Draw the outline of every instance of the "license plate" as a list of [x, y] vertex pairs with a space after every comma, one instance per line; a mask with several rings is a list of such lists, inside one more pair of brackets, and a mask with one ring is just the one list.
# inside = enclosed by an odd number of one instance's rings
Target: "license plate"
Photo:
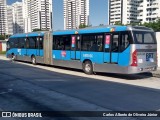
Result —
[[146, 53], [146, 61], [150, 62], [154, 62], [154, 61], [153, 57], [154, 53]]

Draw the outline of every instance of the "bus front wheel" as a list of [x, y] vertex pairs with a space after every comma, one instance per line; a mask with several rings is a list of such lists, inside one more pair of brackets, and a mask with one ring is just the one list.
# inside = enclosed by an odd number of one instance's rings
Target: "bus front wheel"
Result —
[[83, 70], [85, 73], [90, 75], [93, 74], [93, 66], [91, 62], [89, 61], [87, 61], [83, 63]]
[[31, 59], [33, 65], [36, 65], [36, 60], [35, 56], [32, 56]]
[[11, 60], [14, 61], [16, 60], [16, 56], [13, 54], [12, 53]]

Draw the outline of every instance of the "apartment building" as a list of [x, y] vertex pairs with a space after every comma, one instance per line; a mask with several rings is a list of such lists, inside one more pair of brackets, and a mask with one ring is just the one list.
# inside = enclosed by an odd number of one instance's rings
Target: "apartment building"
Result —
[[139, 14], [137, 18], [141, 23], [147, 22], [151, 22], [157, 20], [157, 18], [160, 18], [160, 0], [139, 0], [138, 3], [139, 1], [139, 5], [138, 10]]
[[68, 30], [73, 29], [78, 29], [80, 24], [83, 24], [88, 25], [89, 23], [89, 0], [65, 0], [63, 1], [64, 9], [64, 27], [65, 31], [67, 28]]
[[109, 0], [109, 24], [115, 24], [117, 22], [124, 24], [129, 24], [134, 22], [138, 22], [137, 18], [138, 14], [138, 9], [137, 11], [138, 5], [138, 0]]
[[7, 8], [7, 28], [6, 32], [8, 35], [12, 35], [13, 33], [13, 9], [12, 5], [8, 5]]
[[0, 0], [0, 35], [4, 35], [6, 33], [7, 29], [6, 28], [7, 20], [7, 16], [6, 11], [7, 13], [6, 8], [6, 0]]
[[8, 5], [7, 8], [7, 31], [6, 33], [10, 35], [18, 33], [23, 33], [24, 31], [24, 26], [23, 11], [23, 6], [22, 2], [16, 2], [11, 5]]
[[30, 32], [34, 30], [35, 29], [47, 30], [51, 30], [52, 28], [52, 0], [23, 0], [24, 11], [25, 27], [26, 25], [25, 30], [25, 32]]
[[124, 24], [128, 24], [138, 22], [144, 23], [145, 22], [151, 22], [157, 20], [160, 16], [160, 1], [158, 0], [109, 0], [109, 18], [109, 24], [115, 24], [117, 22]]

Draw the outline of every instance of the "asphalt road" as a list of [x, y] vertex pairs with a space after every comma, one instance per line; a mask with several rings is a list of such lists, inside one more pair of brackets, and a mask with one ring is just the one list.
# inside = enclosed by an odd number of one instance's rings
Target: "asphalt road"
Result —
[[[160, 90], [137, 86], [130, 85], [97, 79], [86, 77], [77, 76], [71, 69], [74, 75], [65, 74], [46, 70], [26, 65], [16, 62], [6, 61], [0, 60], [0, 111], [62, 111], [155, 111], [160, 110]], [[44, 119], [48, 120], [53, 119], [57, 120], [88, 119], [93, 119], [100, 120], [98, 119], [116, 120], [123, 119], [130, 120], [134, 119], [138, 120], [145, 119], [149, 120], [153, 119], [158, 120], [159, 118], [113, 118], [73, 118], [68, 116], [64, 118], [37, 118], [44, 120]], [[118, 80], [119, 76], [114, 75], [110, 75], [110, 79], [114, 78]], [[120, 79], [127, 79], [133, 76], [124, 76]], [[105, 76], [105, 74], [101, 74], [101, 76]], [[76, 72], [81, 72], [80, 70]], [[22, 119], [27, 119], [26, 117]], [[146, 79], [145, 77], [142, 79]]]

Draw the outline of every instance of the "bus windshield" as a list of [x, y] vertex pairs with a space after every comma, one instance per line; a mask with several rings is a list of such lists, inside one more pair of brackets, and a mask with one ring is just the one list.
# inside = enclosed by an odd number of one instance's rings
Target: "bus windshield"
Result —
[[142, 31], [133, 31], [134, 40], [136, 44], [156, 44], [156, 40], [154, 32]]

